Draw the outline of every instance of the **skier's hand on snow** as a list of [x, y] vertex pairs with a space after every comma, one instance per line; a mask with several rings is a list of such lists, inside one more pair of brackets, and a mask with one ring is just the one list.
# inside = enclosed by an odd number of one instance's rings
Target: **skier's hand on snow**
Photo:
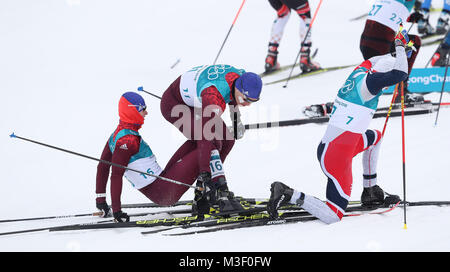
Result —
[[96, 204], [97, 209], [101, 212], [103, 213], [100, 215], [99, 216], [104, 218], [107, 217], [111, 216], [111, 210], [106, 202], [105, 200], [105, 202], [97, 203]]
[[402, 27], [404, 26], [400, 25], [399, 32], [396, 34], [395, 39], [395, 46], [401, 46], [406, 47], [409, 41], [409, 36], [408, 38], [407, 30]]
[[117, 222], [128, 222], [130, 221], [130, 217], [126, 214], [128, 213], [121, 212], [123, 211], [113, 212], [114, 220]]

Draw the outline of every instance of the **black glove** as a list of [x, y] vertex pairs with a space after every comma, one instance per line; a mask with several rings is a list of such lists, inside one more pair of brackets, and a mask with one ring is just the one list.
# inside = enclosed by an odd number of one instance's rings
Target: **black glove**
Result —
[[201, 172], [198, 177], [197, 180], [203, 183], [209, 183], [211, 180], [211, 174], [212, 173], [204, 171], [206, 172]]
[[422, 12], [418, 11], [413, 11], [415, 12], [411, 13], [407, 19], [407, 22], [416, 23], [420, 20], [424, 18], [424, 14]]
[[102, 202], [100, 203], [96, 203], [96, 206], [98, 210], [102, 212], [102, 214], [98, 216], [105, 218], [111, 216], [111, 210], [106, 202]]
[[197, 185], [204, 189], [201, 191], [202, 197], [200, 198], [203, 198], [209, 194], [211, 189], [211, 188], [207, 185], [211, 183], [211, 174], [212, 173], [204, 171], [206, 172], [201, 172], [197, 178]]
[[117, 211], [119, 212], [114, 212], [113, 215], [116, 222], [128, 222], [130, 221], [130, 217], [125, 213], [121, 212], [123, 211]]

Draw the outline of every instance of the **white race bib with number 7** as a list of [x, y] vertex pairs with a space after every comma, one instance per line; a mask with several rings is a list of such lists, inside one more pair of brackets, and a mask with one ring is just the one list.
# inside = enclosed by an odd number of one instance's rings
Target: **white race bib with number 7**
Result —
[[333, 107], [328, 124], [349, 131], [356, 133], [364, 133], [367, 129], [373, 117], [375, 111], [372, 109], [338, 98], [334, 101]]

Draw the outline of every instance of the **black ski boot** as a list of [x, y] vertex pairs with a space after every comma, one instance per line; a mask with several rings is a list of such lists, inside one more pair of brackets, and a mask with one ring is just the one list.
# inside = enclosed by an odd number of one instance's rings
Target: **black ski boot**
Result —
[[[406, 79], [404, 82], [404, 103], [407, 104], [415, 104], [424, 103], [425, 101], [423, 95], [412, 93], [410, 92], [408, 88], [408, 83]], [[399, 91], [395, 100], [394, 99], [394, 103], [401, 103], [401, 91]]]
[[304, 107], [302, 110], [303, 114], [308, 117], [321, 117], [331, 113], [332, 108], [333, 104], [332, 102], [329, 102], [325, 104], [318, 104]]
[[275, 181], [277, 182], [272, 183], [271, 186], [271, 190], [270, 188], [271, 193], [270, 198], [267, 205], [267, 210], [269, 214], [272, 218], [277, 218], [278, 216], [278, 208], [284, 205], [288, 204], [294, 192], [294, 190], [281, 182]]
[[441, 13], [436, 26], [436, 34], [440, 35], [444, 34], [448, 31], [449, 27], [449, 22], [450, 16], [449, 12], [444, 10]]
[[364, 187], [361, 197], [361, 202], [362, 206], [372, 207], [383, 206], [389, 206], [397, 203], [401, 200], [399, 196], [386, 193], [377, 185], [374, 186], [365, 188]]
[[226, 180], [223, 178], [219, 178], [219, 180], [215, 182], [211, 182], [210, 178], [210, 173], [205, 173], [205, 175], [209, 175], [204, 179], [201, 174], [197, 182], [197, 186], [203, 188], [203, 191], [195, 190], [195, 195], [192, 208], [192, 214], [199, 216], [204, 216], [204, 214], [217, 213], [221, 212], [230, 213], [236, 211], [237, 213], [244, 210], [244, 208], [240, 203], [234, 196], [233, 192], [229, 191]]
[[192, 206], [192, 215], [197, 217], [198, 215], [199, 219], [203, 219], [205, 214], [209, 214], [210, 212], [210, 204], [208, 199], [205, 193], [205, 189], [203, 182], [199, 181], [197, 181], [196, 186], [204, 189], [204, 190], [201, 191], [197, 189], [194, 192], [194, 198]]
[[429, 21], [429, 17], [430, 15], [429, 10], [423, 9], [421, 11], [423, 15], [423, 18], [418, 21], [417, 25], [419, 34], [423, 34], [422, 38], [424, 36], [426, 36], [431, 35], [435, 33], [435, 29], [430, 25]]
[[224, 178], [220, 178], [217, 182], [214, 182], [212, 186], [213, 190], [210, 196], [210, 203], [214, 209], [221, 213], [230, 213], [234, 212], [238, 213], [244, 210], [244, 207], [241, 205], [239, 200], [235, 198], [234, 193], [229, 190], [227, 184], [226, 180]]

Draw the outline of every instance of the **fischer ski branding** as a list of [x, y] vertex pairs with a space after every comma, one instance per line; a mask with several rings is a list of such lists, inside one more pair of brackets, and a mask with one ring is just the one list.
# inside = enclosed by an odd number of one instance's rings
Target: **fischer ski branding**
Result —
[[[308, 214], [310, 213], [306, 213], [306, 215], [300, 216], [294, 216], [290, 215], [284, 216], [282, 213], [279, 218], [265, 218], [249, 221], [241, 222], [229, 225], [212, 227], [190, 231], [186, 231], [176, 233], [162, 234], [168, 236], [176, 236], [196, 234], [205, 233], [209, 233], [219, 231], [228, 230], [261, 226], [281, 225], [282, 224], [302, 222], [317, 220], [319, 219]], [[345, 214], [344, 217], [355, 216], [380, 214], [384, 214], [392, 211], [400, 205], [400, 201], [387, 209], [379, 211], [371, 211], [374, 209], [367, 207], [369, 208], [360, 207], [360, 210], [364, 211], [365, 210], [370, 211], [366, 213], [363, 212], [359, 213]], [[359, 210], [357, 209], [347, 209], [350, 210]], [[144, 231], [142, 234], [146, 234]]]
[[[317, 219], [296, 205], [290, 205], [279, 208], [279, 218], [271, 218], [265, 210], [264, 203], [263, 206], [249, 208], [241, 214], [223, 217], [226, 213], [209, 214], [202, 216], [184, 216], [135, 221], [129, 222], [116, 222], [112, 219], [82, 224], [73, 224], [61, 226], [39, 228], [24, 230], [19, 230], [1, 233], [0, 236], [35, 232], [42, 231], [48, 231], [52, 232], [57, 231], [103, 229], [132, 228], [145, 228], [160, 227], [153, 230], [142, 232], [145, 234], [158, 233], [178, 228], [179, 229], [198, 228], [191, 233], [200, 233], [209, 232], [228, 229], [232, 229], [255, 226], [274, 225], [296, 222], [305, 222]], [[359, 201], [350, 201], [346, 211], [346, 216], [354, 216], [366, 214], [383, 214], [394, 210], [396, 207], [404, 205], [404, 203], [398, 203], [392, 206], [379, 206], [373, 207], [361, 206]], [[415, 202], [406, 202], [406, 207], [419, 206], [439, 206], [450, 205], [450, 201], [417, 201]], [[190, 233], [184, 232], [180, 234], [169, 234], [172, 235], [186, 235]], [[265, 203], [264, 199], [254, 202]], [[206, 227], [202, 229], [197, 229], [200, 227]]]

